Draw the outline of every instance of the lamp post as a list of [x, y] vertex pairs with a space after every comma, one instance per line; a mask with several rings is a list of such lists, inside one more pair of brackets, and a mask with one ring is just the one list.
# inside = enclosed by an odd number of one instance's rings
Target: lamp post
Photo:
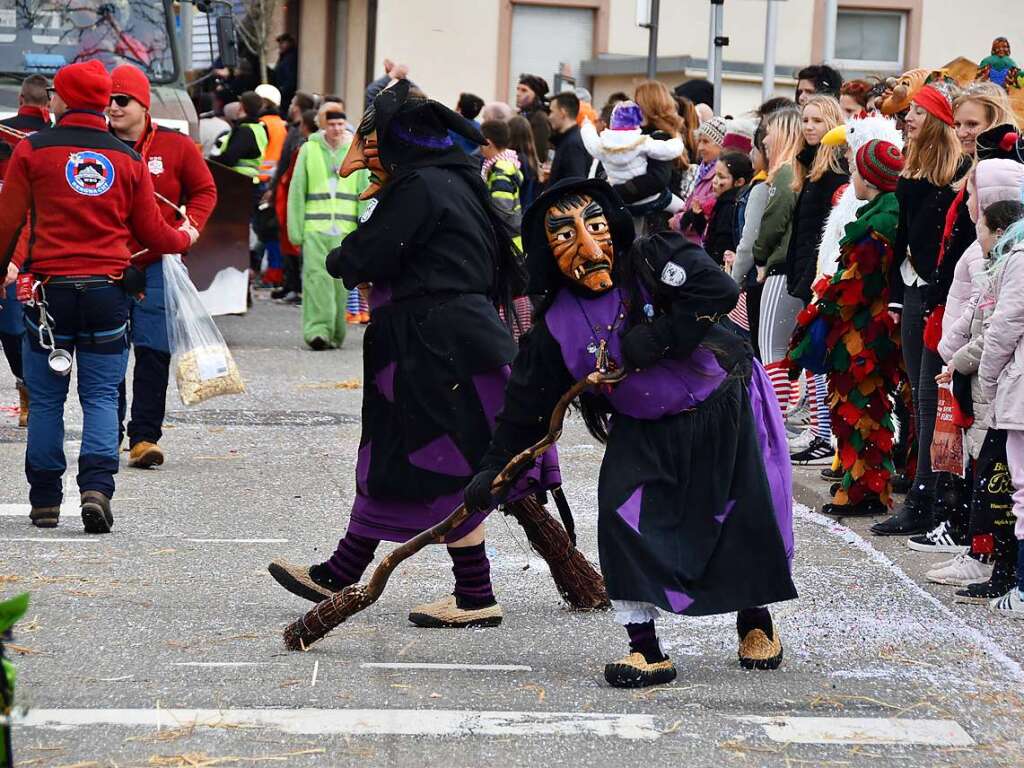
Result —
[[649, 80], [655, 79], [657, 74], [657, 49], [658, 27], [660, 11], [660, 0], [637, 0], [637, 25], [649, 30], [649, 44], [646, 75]]
[[724, 8], [724, 0], [710, 0], [709, 41], [708, 66], [708, 79], [713, 83], [714, 103], [713, 108], [716, 114], [720, 113], [722, 102], [722, 70], [723, 48], [729, 44], [729, 38], [723, 36]]
[[762, 103], [767, 101], [773, 96], [776, 65], [776, 56], [778, 21], [778, 6], [776, 0], [766, 0], [766, 29], [762, 85]]

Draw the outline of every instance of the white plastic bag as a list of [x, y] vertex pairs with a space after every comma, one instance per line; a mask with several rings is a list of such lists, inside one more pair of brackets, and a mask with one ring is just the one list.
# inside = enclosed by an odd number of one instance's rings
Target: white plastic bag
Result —
[[170, 254], [163, 257], [162, 264], [165, 287], [166, 320], [170, 350], [175, 359], [175, 374], [181, 400], [185, 406], [194, 405], [216, 396], [243, 393], [245, 389], [239, 370], [217, 326], [203, 305], [197, 290], [189, 277], [180, 255]]

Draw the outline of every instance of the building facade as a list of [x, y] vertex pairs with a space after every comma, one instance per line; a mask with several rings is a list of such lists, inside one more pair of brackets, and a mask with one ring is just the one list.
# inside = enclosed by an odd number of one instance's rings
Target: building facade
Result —
[[[554, 88], [557, 75], [562, 74], [591, 89], [598, 105], [614, 90], [630, 91], [645, 78], [649, 33], [637, 25], [637, 0], [288, 0], [285, 23], [300, 41], [300, 88], [345, 96], [351, 118], [359, 117], [365, 83], [382, 74], [384, 57], [409, 65], [410, 78], [433, 98], [454, 105], [460, 92], [469, 91], [489, 100], [511, 101], [520, 72], [543, 75]], [[1024, 0], [984, 0], [984, 13], [963, 0], [772, 0], [777, 6], [776, 72], [772, 88], [778, 95], [792, 95], [795, 71], [809, 63], [827, 61], [848, 75], [896, 74], [915, 66], [938, 67], [961, 55], [977, 62], [989, 54], [993, 38], [1001, 34], [1018, 46], [1024, 64]], [[723, 111], [736, 115], [755, 107], [761, 100], [768, 0], [724, 0], [724, 34], [730, 41], [723, 53]], [[706, 0], [662, 0], [658, 36], [658, 77], [672, 87], [687, 79], [705, 78], [709, 48], [710, 3]]]

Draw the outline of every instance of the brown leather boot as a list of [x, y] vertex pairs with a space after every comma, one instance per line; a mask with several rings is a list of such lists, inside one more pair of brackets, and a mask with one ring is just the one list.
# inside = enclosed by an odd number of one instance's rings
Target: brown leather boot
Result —
[[149, 468], [162, 465], [164, 461], [164, 454], [158, 445], [154, 443], [142, 441], [131, 447], [129, 457], [129, 466], [137, 468]]
[[101, 492], [89, 490], [81, 493], [81, 513], [86, 533], [100, 534], [110, 532], [114, 521], [110, 506], [110, 499]]
[[30, 512], [30, 520], [33, 525], [40, 528], [54, 528], [58, 526], [60, 511], [60, 506], [37, 507], [33, 506]]
[[19, 410], [18, 425], [21, 429], [27, 427], [29, 411], [29, 396], [27, 386], [22, 382], [18, 382], [17, 387], [19, 394]]

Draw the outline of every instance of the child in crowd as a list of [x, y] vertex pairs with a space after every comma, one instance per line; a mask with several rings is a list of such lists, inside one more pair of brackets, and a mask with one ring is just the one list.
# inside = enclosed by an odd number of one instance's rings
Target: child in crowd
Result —
[[[685, 149], [680, 136], [661, 141], [643, 133], [644, 113], [634, 101], [624, 101], [615, 105], [611, 113], [609, 127], [599, 133], [591, 120], [586, 120], [581, 127], [581, 136], [589, 154], [603, 164], [609, 183], [615, 186], [623, 184], [647, 172], [648, 159], [662, 161], [674, 160], [680, 157]], [[674, 213], [683, 208], [683, 201], [667, 187], [659, 193], [637, 201], [628, 207], [632, 215], [641, 215], [658, 210], [667, 210]]]
[[[522, 250], [521, 227], [522, 219], [521, 188], [524, 182], [519, 154], [510, 147], [511, 134], [509, 124], [502, 121], [484, 121], [480, 130], [487, 143], [480, 148], [484, 159], [481, 174], [488, 188], [492, 204], [506, 225], [516, 247]], [[513, 299], [515, 315], [511, 328], [516, 340], [530, 328], [532, 310], [528, 297], [520, 296]]]
[[[963, 587], [956, 597], [965, 602], [983, 602], [1003, 596], [1016, 582], [1015, 569], [1017, 550], [1010, 492], [1002, 490], [1009, 484], [1005, 431], [989, 428], [991, 405], [981, 388], [978, 371], [985, 344], [985, 330], [995, 305], [987, 295], [988, 273], [996, 256], [995, 245], [1009, 227], [1024, 216], [1024, 206], [1016, 200], [999, 200], [985, 208], [977, 221], [979, 264], [973, 271], [973, 293], [966, 306], [944, 333], [938, 350], [953, 370], [938, 375], [939, 384], [952, 384], [960, 423], [966, 427], [966, 450], [973, 465], [973, 488], [968, 529], [961, 532], [963, 521], [951, 520], [948, 531], [941, 532], [952, 546], [969, 540], [970, 549], [935, 567], [926, 574], [929, 581]], [[979, 165], [976, 175], [984, 169], [989, 176], [1003, 164], [1018, 165], [1007, 160], [989, 160]], [[972, 246], [960, 261], [966, 263], [974, 260]], [[978, 198], [977, 181], [972, 184], [971, 200]], [[993, 567], [990, 575], [985, 560], [991, 560]]]
[[993, 600], [990, 605], [993, 610], [1014, 618], [1024, 618], [1024, 546], [1019, 545], [1024, 536], [1024, 401], [1021, 377], [1024, 364], [1024, 247], [1021, 242], [1024, 237], [1024, 222], [1019, 221], [1013, 225], [999, 242], [994, 266], [991, 271], [992, 293], [995, 303], [985, 334], [985, 341], [978, 372], [982, 395], [991, 403], [989, 423], [996, 429], [1006, 430], [1006, 453], [1014, 490], [1013, 499], [1013, 513], [1016, 518], [1015, 533], [1018, 544], [1017, 583], [1004, 595]]
[[833, 499], [822, 511], [837, 516], [884, 514], [890, 504], [894, 426], [891, 415], [891, 397], [899, 383], [901, 355], [894, 324], [888, 313], [889, 278], [899, 211], [895, 191], [904, 164], [901, 150], [887, 142], [875, 140], [858, 149], [852, 183], [859, 199], [865, 203], [841, 240], [841, 260], [837, 272], [825, 286], [815, 286], [821, 296], [799, 314], [789, 357], [795, 370], [804, 367], [817, 373], [828, 372], [833, 390], [832, 417], [844, 477], [832, 489]]
[[715, 173], [712, 179], [712, 190], [715, 200], [709, 216], [691, 211], [685, 212], [681, 220], [682, 226], [702, 233], [705, 251], [721, 266], [725, 266], [725, 252], [734, 252], [737, 246], [735, 222], [736, 206], [739, 194], [750, 181], [753, 175], [752, 162], [746, 154], [731, 151], [721, 154], [715, 166]]
[[[696, 180], [689, 196], [684, 202], [684, 210], [710, 217], [715, 201], [712, 185], [716, 164], [723, 150], [723, 146], [728, 129], [728, 124], [724, 118], [714, 117], [702, 123], [698, 131], [697, 146], [697, 153], [700, 163], [696, 172]], [[681, 222], [682, 214], [677, 214], [672, 223], [672, 228], [683, 233], [689, 240], [703, 245], [702, 231], [684, 227]]]

